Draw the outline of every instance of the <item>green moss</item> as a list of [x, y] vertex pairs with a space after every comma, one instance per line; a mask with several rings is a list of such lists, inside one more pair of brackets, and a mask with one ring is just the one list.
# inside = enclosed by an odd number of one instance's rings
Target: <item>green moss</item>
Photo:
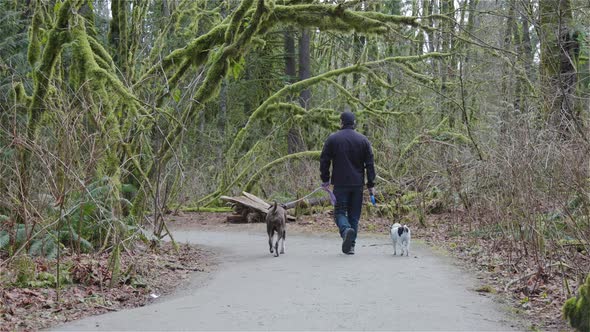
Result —
[[36, 265], [34, 261], [27, 255], [19, 255], [13, 259], [11, 264], [12, 268], [16, 273], [16, 282], [20, 285], [25, 286], [31, 281], [35, 279], [36, 269]]
[[284, 156], [273, 161], [269, 163], [261, 168], [254, 174], [246, 185], [244, 191], [250, 191], [260, 178], [273, 167], [288, 161], [295, 160], [308, 159], [312, 159], [319, 160], [320, 155], [322, 151], [305, 151], [303, 152], [295, 153]]
[[[361, 100], [353, 96], [348, 89], [334, 81], [335, 80], [327, 79], [326, 77], [325, 81], [331, 84], [337, 88], [347, 99], [349, 103], [353, 103], [362, 105], [362, 106], [371, 111], [376, 111], [371, 108], [371, 106], [365, 103]], [[363, 71], [368, 71], [368, 69], [364, 68], [365, 70]]]
[[[277, 103], [272, 105], [271, 105], [267, 108], [267, 112], [264, 113], [264, 115], [268, 115], [270, 113], [285, 114], [289, 114], [290, 116], [299, 115], [303, 115], [307, 113], [307, 112], [304, 108], [300, 106], [295, 104], [285, 103]], [[263, 116], [262, 114], [258, 116]]]
[[37, 3], [29, 31], [29, 46], [27, 51], [27, 55], [30, 66], [34, 68], [37, 63], [39, 56], [41, 52], [40, 37], [40, 25], [42, 21], [42, 9], [41, 4]]
[[320, 75], [312, 77], [284, 87], [268, 98], [253, 112], [245, 125], [238, 133], [234, 139], [230, 148], [228, 151], [228, 156], [231, 160], [235, 158], [236, 152], [241, 149], [246, 137], [246, 135], [250, 130], [255, 120], [264, 117], [268, 111], [268, 107], [276, 102], [281, 97], [290, 94], [292, 94], [307, 88], [327, 78], [335, 77], [346, 74], [362, 71], [362, 66], [356, 65], [330, 71]]
[[95, 38], [88, 36], [89, 44], [97, 62], [100, 60], [105, 65], [103, 66], [101, 65], [102, 68], [110, 70], [115, 70], [115, 66], [113, 61], [110, 55], [107, 51], [101, 44], [97, 42]]
[[489, 293], [493, 294], [497, 293], [497, 292], [493, 286], [487, 285], [483, 285], [475, 289], [476, 292], [485, 293]]
[[580, 288], [577, 296], [569, 299], [566, 301], [563, 307], [563, 312], [564, 316], [568, 321], [572, 327], [581, 332], [585, 332], [590, 331], [590, 274], [586, 277], [586, 281]]
[[17, 103], [21, 103], [25, 105], [29, 104], [31, 100], [31, 97], [27, 95], [24, 86], [21, 82], [14, 84], [13, 91], [15, 100]]
[[[62, 3], [58, 13], [56, 22], [53, 28], [49, 31], [47, 43], [44, 48], [39, 65], [34, 72], [35, 87], [32, 101], [30, 107], [32, 114], [29, 126], [29, 131], [34, 131], [39, 114], [44, 108], [44, 100], [47, 93], [49, 82], [53, 74], [53, 70], [56, 62], [59, 57], [63, 43], [67, 41], [67, 34], [62, 32], [67, 28], [72, 9], [71, 0], [67, 0]], [[33, 49], [28, 53], [35, 52], [38, 46], [33, 43], [29, 45]]]
[[224, 39], [226, 44], [232, 43], [235, 39], [238, 32], [239, 25], [240, 25], [246, 13], [251, 6], [254, 0], [243, 0], [238, 8], [232, 16], [230, 23], [225, 32]]
[[427, 84], [432, 84], [434, 79], [430, 76], [418, 73], [416, 71], [412, 70], [410, 66], [405, 65], [401, 63], [397, 63], [396, 65], [402, 69], [404, 73], [422, 83]]
[[128, 19], [128, 9], [129, 3], [125, 0], [113, 0], [111, 3], [111, 8], [112, 18], [109, 29], [109, 41], [112, 47], [116, 52], [115, 60], [123, 73], [128, 73], [129, 68], [128, 55], [129, 40]]
[[323, 30], [338, 31], [346, 33], [350, 33], [354, 31], [359, 32], [379, 34], [387, 32], [389, 29], [384, 23], [365, 16], [357, 12], [347, 10], [340, 6], [317, 4], [305, 4], [301, 5], [294, 5], [288, 6], [280, 5], [276, 5], [268, 23], [269, 25], [273, 25], [279, 22], [282, 24], [291, 23], [304, 27], [314, 27]]

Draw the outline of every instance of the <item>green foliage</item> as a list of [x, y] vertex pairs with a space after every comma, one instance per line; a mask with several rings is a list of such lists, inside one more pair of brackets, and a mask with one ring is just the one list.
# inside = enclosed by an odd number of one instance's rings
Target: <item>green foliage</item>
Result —
[[10, 237], [8, 232], [6, 231], [0, 231], [0, 250], [3, 250], [8, 247], [10, 241]]
[[[57, 279], [55, 274], [43, 271], [37, 274], [34, 279], [27, 282], [26, 286], [38, 288], [57, 287]], [[60, 274], [60, 285], [72, 284], [72, 279], [68, 268], [61, 267]]]
[[[57, 287], [57, 279], [55, 274], [45, 271], [36, 273], [36, 264], [29, 255], [21, 255], [14, 258], [11, 264], [11, 268], [16, 274], [16, 285], [20, 287], [31, 287], [38, 288]], [[62, 265], [60, 273], [60, 285], [70, 284], [72, 281], [68, 265]]]
[[26, 76], [27, 72], [30, 68], [27, 61], [27, 48], [29, 39], [27, 35], [27, 20], [25, 16], [26, 9], [23, 1], [0, 1], [0, 32], [3, 36], [0, 40], [0, 114], [9, 105], [8, 98], [11, 94], [10, 91], [16, 82], [24, 82], [28, 81]]
[[56, 285], [56, 279], [55, 275], [52, 274], [47, 272], [40, 272], [34, 280], [28, 281], [27, 286], [38, 288], [42, 288], [49, 287]]
[[16, 273], [16, 282], [21, 285], [27, 285], [30, 281], [34, 280], [36, 271], [36, 265], [32, 259], [27, 255], [19, 255], [13, 259], [11, 264], [12, 268]]
[[[51, 259], [57, 257], [57, 245], [65, 245], [73, 247], [75, 244], [80, 243], [80, 248], [82, 252], [91, 252], [94, 247], [90, 242], [82, 237], [70, 226], [68, 231], [65, 229], [60, 231], [50, 230], [46, 230], [37, 234], [33, 234], [29, 242], [28, 254], [31, 256], [42, 256]], [[27, 238], [27, 231], [24, 224], [17, 224], [15, 227], [15, 245], [17, 249], [24, 245]], [[7, 231], [0, 231], [0, 250], [7, 250], [10, 242], [10, 233]]]
[[[102, 245], [111, 228], [119, 224], [110, 207], [112, 203], [112, 197], [109, 193], [113, 190], [112, 183], [106, 178], [88, 184], [84, 191], [73, 193], [69, 199], [70, 203], [66, 209], [60, 223], [61, 227], [58, 231], [54, 229], [44, 229], [40, 232], [34, 231], [28, 245], [28, 253], [32, 256], [43, 256], [49, 258], [57, 257], [58, 244], [75, 249], [79, 248], [81, 252], [87, 253], [91, 252]], [[24, 224], [16, 224], [14, 228], [16, 248], [22, 247], [27, 239], [28, 231]], [[7, 250], [10, 242], [10, 230], [2, 230], [0, 234], [0, 250]], [[122, 191], [132, 194], [137, 190], [131, 185], [124, 185]], [[129, 218], [122, 224], [126, 230], [130, 230], [129, 225], [133, 225], [133, 219]], [[120, 199], [127, 204], [131, 204], [128, 200]], [[59, 211], [52, 211], [58, 215], [54, 216], [59, 218]]]
[[564, 305], [563, 308], [564, 317], [568, 320], [571, 326], [580, 332], [585, 332], [590, 331], [590, 275], [587, 276], [585, 284], [580, 287], [578, 295], [567, 300]]
[[[131, 195], [132, 198], [137, 192], [136, 186], [129, 184], [122, 184], [120, 189], [115, 188], [113, 183], [108, 177], [104, 177], [89, 184], [83, 191], [73, 193], [70, 199], [71, 204], [65, 213], [64, 228], [60, 233], [60, 240], [74, 245], [80, 244], [80, 249], [84, 252], [88, 252], [102, 245], [110, 229], [116, 226], [120, 221], [110, 208], [115, 204], [112, 194], [113, 190], [119, 190], [123, 193]], [[131, 208], [133, 203], [124, 198], [119, 198], [119, 203]], [[133, 218], [129, 217], [126, 223], [133, 224]]]
[[45, 236], [39, 237], [32, 239], [31, 244], [29, 250], [29, 254], [32, 256], [44, 256], [51, 259], [57, 257], [57, 248], [56, 243], [55, 234], [51, 232], [46, 232]]

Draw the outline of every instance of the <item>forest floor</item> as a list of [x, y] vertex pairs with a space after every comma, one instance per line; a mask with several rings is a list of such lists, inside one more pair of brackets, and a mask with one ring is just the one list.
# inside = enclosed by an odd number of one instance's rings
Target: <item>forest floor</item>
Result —
[[134, 307], [145, 306], [161, 296], [171, 293], [193, 273], [207, 272], [215, 266], [212, 252], [192, 245], [180, 245], [178, 255], [170, 243], [164, 243], [156, 252], [140, 244], [121, 254], [121, 282], [109, 288], [111, 277], [108, 254], [98, 255], [83, 254], [78, 257], [65, 254], [62, 258], [61, 264], [65, 283], [57, 293], [54, 287], [55, 281], [56, 261], [38, 258], [34, 260], [34, 270], [27, 271], [30, 280], [17, 283], [17, 268], [4, 268], [5, 261], [0, 257], [0, 305], [0, 331], [25, 331], [38, 330], [85, 317]]
[[[108, 287], [110, 279], [108, 255], [99, 256], [82, 255], [78, 260], [65, 256], [62, 264], [68, 267], [69, 275], [74, 283], [63, 286], [57, 299], [56, 291], [38, 280], [24, 288], [14, 286], [15, 276], [8, 268], [0, 271], [0, 330], [35, 330], [97, 314], [146, 305], [155, 298], [170, 293], [194, 271], [209, 272], [215, 268], [215, 254], [208, 249], [185, 244], [180, 244], [180, 255], [176, 255], [170, 244], [165, 244], [157, 254], [146, 247], [140, 246], [122, 255], [122, 270], [126, 281], [113, 288]], [[456, 214], [429, 215], [425, 223], [431, 227], [412, 225], [413, 239], [421, 240], [438, 251], [460, 259], [465, 267], [473, 272], [482, 286], [475, 291], [494, 294], [511, 301], [512, 311], [535, 323], [529, 327], [534, 330], [572, 331], [561, 318], [561, 307], [565, 299], [562, 290], [561, 279], [549, 271], [535, 271], [532, 263], [521, 262], [519, 271], [507, 271], [503, 263], [506, 253], [499, 250], [489, 241], [471, 235], [468, 230], [457, 226]], [[170, 216], [169, 226], [173, 229], [233, 230], [237, 225], [226, 223], [227, 213], [182, 213], [176, 216]], [[289, 232], [308, 234], [336, 232], [329, 209], [321, 209], [312, 215], [304, 216], [288, 225]], [[377, 216], [363, 216], [360, 233], [388, 234], [390, 225], [388, 218]], [[54, 271], [55, 262], [36, 260], [36, 274]]]

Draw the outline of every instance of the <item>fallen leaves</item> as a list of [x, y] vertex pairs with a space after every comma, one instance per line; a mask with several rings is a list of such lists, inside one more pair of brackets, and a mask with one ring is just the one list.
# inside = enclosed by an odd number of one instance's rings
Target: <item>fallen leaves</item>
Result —
[[[210, 266], [209, 262], [211, 253], [193, 246], [184, 245], [179, 247], [179, 255], [175, 252], [170, 244], [165, 243], [156, 255], [147, 248], [136, 245], [132, 252], [121, 255], [122, 271], [129, 271], [129, 275], [124, 275], [116, 287], [108, 288], [111, 276], [108, 266], [108, 254], [96, 255], [83, 255], [63, 258], [62, 265], [67, 266], [73, 284], [64, 285], [59, 291], [59, 300], [55, 288], [20, 288], [13, 285], [11, 280], [14, 276], [6, 269], [1, 270], [0, 307], [0, 331], [27, 330], [36, 330], [87, 316], [133, 307], [142, 306], [153, 300], [150, 294], [168, 294], [193, 271], [204, 271]], [[54, 273], [55, 262], [35, 259], [37, 276], [41, 273]]]

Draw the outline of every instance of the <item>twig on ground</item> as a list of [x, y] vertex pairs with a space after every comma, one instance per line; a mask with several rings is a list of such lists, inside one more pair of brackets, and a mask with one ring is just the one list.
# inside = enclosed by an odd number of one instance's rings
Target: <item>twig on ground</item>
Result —
[[[504, 288], [504, 292], [507, 292], [510, 287], [511, 286], [515, 283], [527, 278], [529, 278], [538, 273], [539, 273], [538, 269], [537, 271], [532, 272], [508, 282]], [[569, 268], [570, 267], [565, 264], [560, 262], [559, 263], [555, 263], [546, 265], [543, 269], [544, 270], [545, 270], [549, 268], [561, 265], [565, 266]]]

